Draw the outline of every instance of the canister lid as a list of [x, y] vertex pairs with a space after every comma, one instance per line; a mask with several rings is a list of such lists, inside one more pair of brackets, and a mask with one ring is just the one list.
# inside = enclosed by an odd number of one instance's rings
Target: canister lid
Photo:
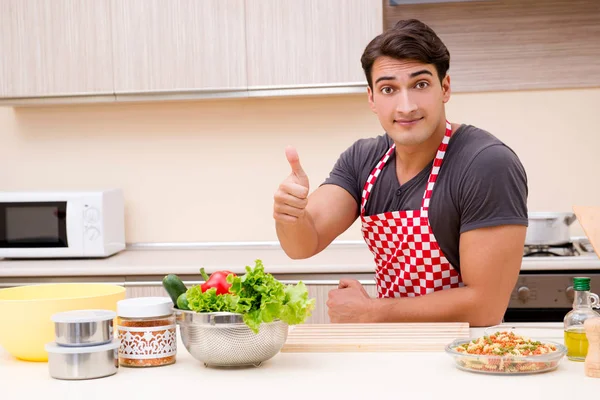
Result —
[[156, 317], [170, 315], [173, 313], [173, 303], [169, 297], [142, 297], [138, 298], [134, 298], [117, 301], [117, 313], [119, 317], [139, 318]]
[[73, 354], [92, 353], [110, 350], [114, 350], [118, 348], [120, 343], [118, 339], [113, 339], [110, 343], [94, 346], [71, 347], [61, 346], [53, 342], [49, 343], [45, 345], [45, 349], [48, 353], [61, 354]]
[[54, 314], [51, 318], [53, 322], [58, 323], [76, 323], [95, 322], [99, 322], [114, 319], [116, 316], [116, 312], [109, 310], [76, 310], [70, 311], [62, 312]]

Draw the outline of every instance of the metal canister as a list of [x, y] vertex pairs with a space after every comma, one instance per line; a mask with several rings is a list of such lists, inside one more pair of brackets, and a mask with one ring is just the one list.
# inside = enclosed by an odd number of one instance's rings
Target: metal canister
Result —
[[60, 346], [55, 343], [49, 343], [44, 347], [48, 353], [48, 360], [50, 376], [57, 379], [72, 380], [78, 380], [99, 378], [114, 375], [118, 370], [118, 350], [119, 342], [115, 340], [109, 343], [97, 346], [77, 347], [70, 347]]
[[95, 346], [110, 343], [113, 339], [113, 321], [116, 316], [115, 311], [105, 310], [75, 310], [53, 314], [52, 319], [55, 325], [55, 337], [56, 345], [74, 347], [87, 346]]

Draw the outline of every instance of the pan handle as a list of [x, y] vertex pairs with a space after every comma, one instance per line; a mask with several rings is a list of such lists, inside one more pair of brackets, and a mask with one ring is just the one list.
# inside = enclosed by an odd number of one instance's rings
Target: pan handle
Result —
[[566, 216], [564, 221], [567, 226], [570, 226], [577, 218], [578, 217], [574, 214], [570, 214], [572, 215]]

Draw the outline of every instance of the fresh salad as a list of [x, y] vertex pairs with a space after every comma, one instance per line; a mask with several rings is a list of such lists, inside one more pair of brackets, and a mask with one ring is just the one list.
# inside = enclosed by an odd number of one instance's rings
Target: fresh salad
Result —
[[488, 336], [483, 336], [465, 343], [452, 347], [453, 352], [465, 355], [461, 356], [457, 355], [456, 361], [461, 368], [475, 371], [504, 373], [526, 373], [547, 371], [556, 367], [562, 355], [554, 344], [535, 341], [523, 336], [504, 331], [495, 333]]
[[303, 323], [311, 314], [315, 304], [315, 299], [309, 299], [307, 288], [303, 282], [293, 285], [287, 285], [278, 281], [270, 274], [265, 272], [262, 260], [255, 260], [255, 267], [246, 266], [246, 273], [240, 277], [229, 271], [216, 271], [209, 277], [202, 267], [200, 272], [205, 280], [204, 284], [187, 288], [178, 276], [171, 274], [166, 276], [163, 280], [163, 285], [177, 308], [199, 312], [229, 312], [241, 314], [245, 323], [253, 332], [257, 333], [262, 322], [268, 323], [276, 320], [280, 320], [290, 325]]
[[512, 332], [497, 332], [488, 336], [484, 336], [454, 348], [454, 350], [461, 353], [489, 355], [497, 355], [528, 356], [546, 354], [557, 350], [555, 345], [549, 344], [545, 344], [539, 341], [533, 341], [528, 338], [516, 334]]

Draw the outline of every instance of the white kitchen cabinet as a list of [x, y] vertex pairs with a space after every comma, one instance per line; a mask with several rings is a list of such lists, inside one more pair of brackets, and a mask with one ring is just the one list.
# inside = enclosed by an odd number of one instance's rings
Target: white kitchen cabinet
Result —
[[188, 92], [246, 91], [246, 52], [244, 24], [244, 0], [113, 0], [112, 4], [115, 69], [115, 89], [118, 99], [120, 94], [135, 93]]
[[[113, 72], [110, 24], [110, 0], [0, 0], [0, 99], [57, 96], [106, 96], [113, 99]], [[79, 101], [88, 101], [92, 99], [79, 97]]]
[[360, 61], [360, 57], [369, 41], [382, 32], [383, 21], [381, 0], [246, 0], [246, 20], [248, 84], [250, 89], [262, 89], [295, 87], [350, 86], [360, 85], [363, 92], [366, 82]]

